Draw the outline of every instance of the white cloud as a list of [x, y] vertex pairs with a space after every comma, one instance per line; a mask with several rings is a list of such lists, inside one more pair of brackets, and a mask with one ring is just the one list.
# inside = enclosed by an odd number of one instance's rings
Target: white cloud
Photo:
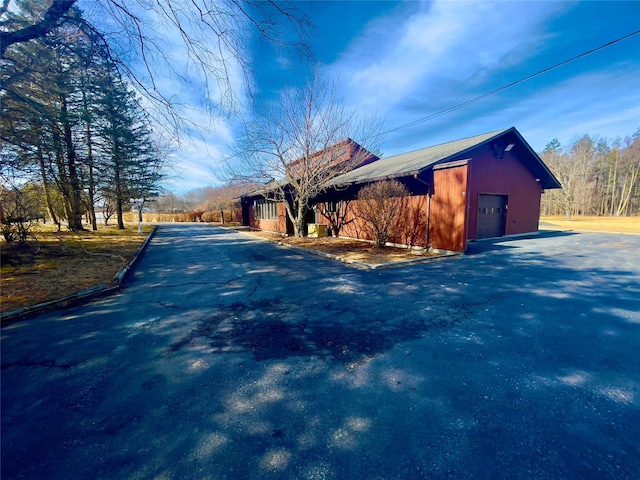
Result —
[[[409, 3], [388, 15], [371, 22], [335, 63], [329, 66], [330, 71], [339, 72], [344, 84], [344, 96], [364, 114], [375, 112], [385, 117], [387, 129], [399, 126], [475, 98], [533, 73], [583, 51], [575, 30], [567, 30], [567, 21], [554, 27], [554, 22], [575, 5], [567, 2], [458, 2], [438, 0], [432, 3]], [[623, 65], [614, 65], [601, 58], [581, 60], [433, 120], [389, 134], [384, 147], [386, 156], [515, 125], [536, 150], [540, 150], [555, 136], [565, 145], [573, 138], [586, 133], [611, 137], [633, 133], [639, 126], [640, 90], [637, 86], [638, 64], [630, 61]], [[592, 37], [586, 25], [580, 32], [583, 38]], [[557, 47], [570, 43], [573, 49], [565, 52]]]
[[180, 194], [192, 189], [207, 186], [213, 186], [224, 182], [222, 178], [225, 157], [228, 153], [229, 145], [233, 144], [234, 132], [234, 126], [230, 121], [220, 118], [213, 118], [205, 111], [190, 107], [184, 107], [181, 112], [187, 122], [192, 125], [188, 134], [184, 137], [182, 147], [176, 154], [176, 166], [173, 178], [168, 187]]
[[498, 114], [519, 122], [519, 128], [536, 150], [541, 151], [547, 143], [556, 136], [565, 146], [576, 137], [586, 134], [611, 138], [633, 134], [640, 125], [640, 88], [636, 85], [640, 72], [637, 66], [629, 65], [621, 65], [615, 69], [594, 72], [574, 77], [539, 91], [536, 95], [524, 98]]
[[364, 109], [384, 114], [413, 101], [429, 101], [431, 105], [455, 102], [460, 96], [460, 86], [467, 90], [480, 83], [491, 73], [517, 65], [524, 58], [533, 54], [538, 46], [545, 40], [544, 22], [564, 7], [555, 2], [526, 3], [516, 2], [461, 2], [438, 1], [420, 4], [411, 15], [405, 10], [394, 12], [391, 16], [372, 21], [361, 37], [353, 42], [347, 51], [330, 69], [341, 72], [341, 77], [346, 80], [346, 97]]

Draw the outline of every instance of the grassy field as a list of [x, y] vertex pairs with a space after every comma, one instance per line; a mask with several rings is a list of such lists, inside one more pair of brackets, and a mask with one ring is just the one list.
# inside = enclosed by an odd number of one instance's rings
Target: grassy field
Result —
[[550, 216], [548, 217], [541, 217], [540, 221], [541, 223], [540, 229], [552, 229], [556, 228], [567, 229], [575, 231], [611, 233], [627, 233], [640, 234], [640, 217], [611, 217], [579, 216], [573, 217], [571, 221], [567, 221], [564, 216]]
[[60, 298], [96, 286], [113, 284], [115, 275], [129, 260], [153, 228], [145, 225], [143, 235], [137, 234], [137, 225], [129, 225], [125, 231], [110, 227], [101, 227], [98, 231], [70, 232], [57, 232], [54, 228], [40, 227], [34, 231], [36, 240], [23, 245], [16, 243], [0, 243], [1, 262], [0, 273], [0, 311], [4, 313], [28, 306]]

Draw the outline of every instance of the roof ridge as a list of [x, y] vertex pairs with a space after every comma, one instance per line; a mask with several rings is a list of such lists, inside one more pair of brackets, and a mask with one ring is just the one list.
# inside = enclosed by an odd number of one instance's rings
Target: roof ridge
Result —
[[493, 131], [462, 138], [455, 140], [420, 148], [397, 154], [388, 157], [384, 157], [379, 160], [384, 160], [389, 159], [422, 151], [422, 150], [426, 150], [460, 142], [468, 140], [479, 137], [483, 137], [488, 136], [489, 138], [503, 134], [508, 131], [516, 127], [511, 127], [509, 128], [501, 129]]

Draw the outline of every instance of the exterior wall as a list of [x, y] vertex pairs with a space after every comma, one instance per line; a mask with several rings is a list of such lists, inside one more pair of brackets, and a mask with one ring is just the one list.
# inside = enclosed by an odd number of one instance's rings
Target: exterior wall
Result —
[[415, 195], [407, 198], [407, 214], [401, 221], [400, 226], [400, 230], [397, 234], [392, 235], [391, 242], [400, 244], [425, 247], [427, 246], [427, 213], [428, 199], [427, 195]]
[[[399, 244], [426, 247], [427, 201], [427, 195], [415, 195], [402, 199], [405, 203], [403, 210], [406, 213], [399, 220], [399, 224], [395, 230], [391, 232], [390, 242]], [[345, 217], [345, 223], [340, 232], [340, 237], [352, 238], [364, 240], [373, 240], [373, 235], [369, 232], [363, 219], [358, 216], [358, 206], [360, 201], [354, 200], [349, 203], [349, 209]], [[330, 226], [330, 221], [319, 214], [318, 217], [318, 223], [324, 223]]]
[[433, 191], [430, 209], [430, 246], [436, 249], [440, 249], [456, 251], [462, 251], [466, 250], [466, 245], [468, 180], [468, 164], [459, 166], [434, 170], [433, 175]]
[[541, 187], [530, 172], [517, 158], [513, 153], [506, 152], [503, 159], [497, 159], [489, 147], [482, 147], [470, 163], [468, 232], [467, 239], [477, 239], [476, 227], [478, 206], [478, 199], [480, 194], [508, 195], [505, 229], [505, 235], [509, 235], [533, 232], [537, 232], [540, 212]]
[[256, 229], [282, 234], [287, 234], [286, 221], [287, 215], [285, 206], [283, 202], [279, 202], [277, 206], [278, 220], [271, 220], [257, 219], [255, 215], [255, 208], [252, 204], [248, 205], [249, 212], [249, 226]]

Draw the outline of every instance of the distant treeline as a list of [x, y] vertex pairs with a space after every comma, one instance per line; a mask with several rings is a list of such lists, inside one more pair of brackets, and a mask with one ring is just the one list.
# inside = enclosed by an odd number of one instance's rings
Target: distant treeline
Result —
[[640, 215], [640, 128], [633, 136], [612, 140], [584, 135], [564, 148], [556, 138], [548, 144], [541, 156], [562, 185], [562, 189], [547, 190], [542, 197], [541, 215], [564, 215], [569, 219], [574, 215], [604, 215], [621, 216]]

